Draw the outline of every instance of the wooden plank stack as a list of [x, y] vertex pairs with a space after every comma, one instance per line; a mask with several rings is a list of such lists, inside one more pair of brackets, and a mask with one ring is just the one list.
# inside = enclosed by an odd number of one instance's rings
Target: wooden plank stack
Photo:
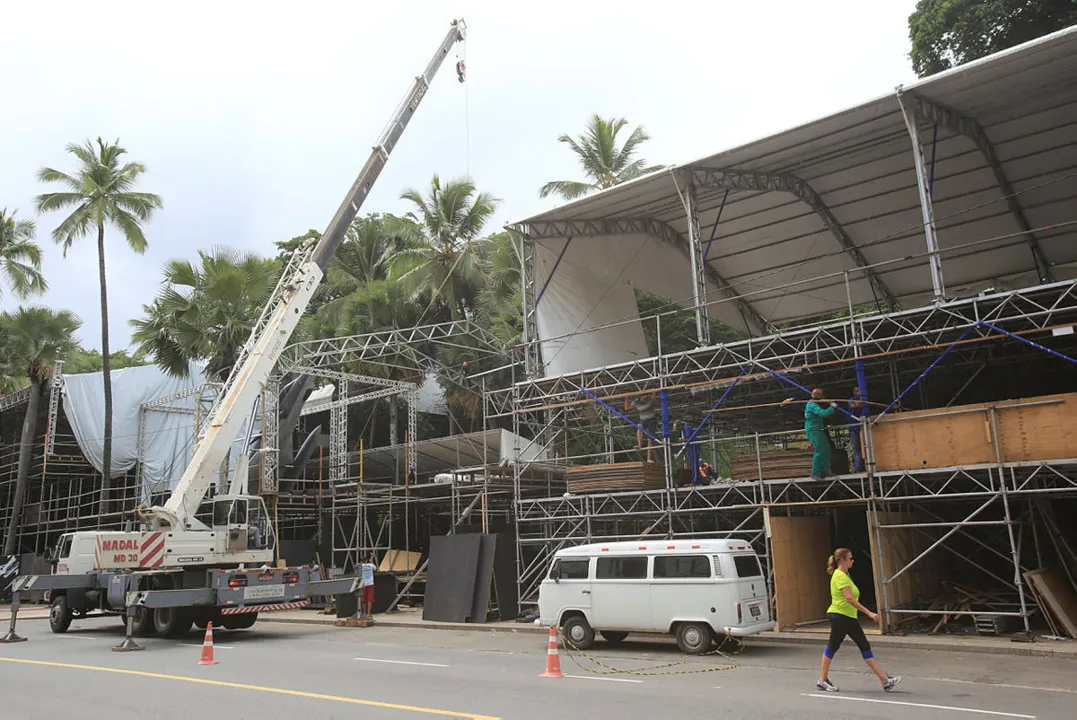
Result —
[[736, 481], [760, 480], [760, 466], [762, 470], [762, 479], [767, 480], [807, 477], [811, 474], [813, 452], [809, 450], [770, 450], [760, 452], [758, 456], [753, 452], [733, 457], [729, 465], [731, 478]]
[[568, 492], [575, 494], [652, 490], [665, 488], [666, 484], [664, 466], [652, 463], [631, 462], [609, 464], [574, 466], [568, 468], [566, 474], [566, 484]]

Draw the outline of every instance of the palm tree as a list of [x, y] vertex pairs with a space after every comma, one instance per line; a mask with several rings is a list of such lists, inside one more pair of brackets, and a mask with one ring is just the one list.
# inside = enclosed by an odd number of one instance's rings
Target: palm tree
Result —
[[0, 267], [3, 275], [14, 294], [23, 300], [33, 294], [42, 294], [47, 288], [47, 283], [41, 272], [41, 248], [34, 242], [35, 225], [32, 219], [16, 219], [17, 210], [9, 214], [6, 208], [0, 211]]
[[209, 253], [199, 251], [200, 263], [194, 264], [185, 260], [172, 261], [164, 268], [164, 284], [152, 304], [143, 306], [144, 318], [129, 321], [135, 329], [132, 336], [137, 352], [152, 356], [158, 366], [174, 377], [187, 377], [191, 361], [206, 361], [206, 376], [213, 381], [222, 381], [227, 378], [276, 284], [281, 265], [275, 260], [252, 253], [240, 253], [228, 248], [215, 248]]
[[38, 307], [22, 307], [13, 313], [7, 312], [0, 313], [0, 362], [4, 376], [29, 381], [30, 393], [25, 413], [20, 441], [15, 494], [12, 505], [12, 515], [4, 545], [3, 555], [15, 554], [19, 523], [27, 489], [31, 457], [36, 435], [38, 413], [42, 391], [56, 359], [78, 347], [74, 335], [81, 325], [81, 320], [71, 312], [64, 310], [59, 311]]
[[387, 251], [388, 280], [402, 282], [409, 292], [411, 301], [418, 302], [421, 298], [446, 308], [453, 319], [464, 317], [473, 309], [476, 293], [482, 282], [478, 257], [472, 242], [480, 237], [483, 228], [501, 201], [487, 192], [477, 192], [475, 185], [467, 178], [451, 180], [443, 188], [438, 175], [433, 176], [427, 197], [414, 189], [407, 190], [400, 196], [414, 205], [416, 209], [405, 216], [407, 222], [395, 224], [394, 230], [397, 237]]
[[540, 189], [540, 198], [556, 193], [567, 200], [573, 200], [596, 190], [608, 188], [662, 168], [662, 164], [648, 167], [643, 159], [633, 159], [634, 154], [642, 143], [650, 139], [641, 125], [637, 127], [618, 150], [616, 136], [628, 124], [624, 118], [604, 119], [595, 113], [589, 120], [586, 133], [575, 139], [567, 135], [561, 135], [558, 140], [569, 145], [578, 158], [590, 182], [568, 181], [555, 181], [547, 183]]
[[107, 501], [112, 473], [112, 398], [105, 254], [105, 225], [112, 225], [121, 231], [130, 249], [141, 255], [148, 244], [140, 224], [149, 220], [154, 210], [162, 206], [161, 198], [154, 194], [133, 191], [135, 184], [146, 168], [143, 164], [135, 162], [120, 163], [126, 150], [117, 144], [107, 144], [98, 137], [96, 147], [89, 141], [82, 145], [69, 144], [65, 150], [77, 158], [80, 166], [73, 176], [46, 166], [38, 174], [42, 182], [59, 183], [67, 189], [62, 192], [42, 194], [36, 198], [38, 212], [75, 208], [56, 228], [52, 235], [55, 242], [62, 246], [65, 258], [68, 249], [77, 241], [96, 230], [98, 249], [102, 339], [104, 410], [105, 414], [102, 462], [103, 483], [102, 496]]
[[477, 301], [477, 319], [507, 348], [519, 343], [522, 335], [522, 279], [518, 237], [512, 231], [493, 233], [480, 244], [480, 267], [485, 280]]

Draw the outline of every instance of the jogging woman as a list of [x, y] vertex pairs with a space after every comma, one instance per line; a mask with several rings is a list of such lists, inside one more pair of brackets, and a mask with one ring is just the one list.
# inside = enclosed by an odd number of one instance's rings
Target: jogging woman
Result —
[[850, 636], [859, 648], [866, 663], [879, 679], [885, 692], [889, 691], [901, 681], [901, 676], [888, 676], [874, 658], [870, 645], [858, 620], [858, 611], [864, 613], [876, 622], [879, 617], [859, 602], [859, 590], [848, 574], [854, 562], [851, 550], [839, 547], [828, 560], [827, 571], [831, 576], [830, 584], [832, 601], [827, 611], [831, 629], [829, 639], [822, 658], [820, 677], [817, 683], [817, 689], [833, 692], [839, 691], [829, 680], [828, 673], [832, 660], [846, 636]]

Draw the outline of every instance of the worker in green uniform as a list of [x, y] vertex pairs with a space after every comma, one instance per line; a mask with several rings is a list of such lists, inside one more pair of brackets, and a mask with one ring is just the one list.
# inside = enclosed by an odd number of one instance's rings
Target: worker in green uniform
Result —
[[804, 412], [805, 418], [805, 431], [814, 451], [811, 474], [812, 479], [821, 479], [830, 474], [831, 460], [831, 448], [829, 439], [825, 431], [825, 420], [835, 414], [837, 407], [836, 403], [830, 401], [828, 409], [821, 406], [825, 403], [823, 389], [816, 388], [811, 392], [812, 400], [806, 403]]

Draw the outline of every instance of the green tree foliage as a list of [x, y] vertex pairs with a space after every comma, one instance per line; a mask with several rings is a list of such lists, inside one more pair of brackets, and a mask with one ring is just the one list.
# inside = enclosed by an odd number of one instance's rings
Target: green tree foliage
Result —
[[[63, 374], [80, 374], [101, 372], [103, 368], [103, 359], [99, 350], [77, 347], [66, 352], [63, 357], [64, 363]], [[133, 355], [127, 350], [119, 350], [111, 353], [110, 360], [110, 368], [115, 370], [146, 365], [151, 362], [144, 352], [136, 351]]]
[[143, 307], [144, 317], [132, 320], [133, 339], [139, 352], [151, 356], [157, 365], [173, 376], [186, 377], [191, 362], [205, 362], [207, 377], [222, 382], [231, 370], [274, 288], [280, 273], [280, 262], [250, 253], [242, 253], [226, 248], [216, 248], [208, 253], [200, 251], [198, 263], [178, 260], [168, 263], [164, 270], [163, 286], [152, 303]]
[[145, 251], [147, 243], [141, 224], [149, 220], [153, 212], [162, 206], [161, 198], [154, 194], [134, 191], [134, 187], [146, 168], [142, 163], [121, 161], [127, 151], [117, 143], [109, 144], [98, 138], [95, 145], [89, 141], [81, 145], [69, 144], [65, 150], [78, 160], [77, 171], [72, 175], [47, 167], [38, 172], [41, 181], [60, 185], [65, 190], [37, 196], [36, 203], [38, 212], [74, 209], [53, 231], [53, 240], [63, 248], [65, 258], [68, 249], [77, 241], [91, 234], [96, 234], [99, 264], [100, 305], [102, 332], [104, 411], [103, 467], [104, 471], [103, 497], [107, 498], [111, 475], [112, 427], [112, 404], [105, 253], [105, 226], [110, 225], [120, 230], [129, 248], [140, 255]]
[[558, 141], [568, 145], [577, 156], [588, 181], [554, 181], [546, 183], [540, 190], [540, 198], [555, 194], [567, 200], [579, 198], [595, 190], [605, 189], [662, 168], [661, 165], [647, 166], [646, 161], [634, 157], [640, 146], [650, 138], [641, 126], [637, 127], [619, 148], [616, 137], [628, 122], [622, 118], [604, 119], [595, 113], [589, 120], [586, 132], [575, 138], [566, 134], [559, 137]]
[[914, 70], [920, 78], [928, 76], [1034, 39], [1077, 23], [1077, 0], [918, 0], [916, 8], [909, 18], [909, 29], [912, 48], [910, 55]]
[[501, 201], [487, 192], [479, 192], [471, 181], [464, 178], [452, 180], [444, 185], [436, 174], [431, 180], [426, 196], [415, 189], [408, 189], [400, 196], [411, 203], [415, 208], [404, 217], [407, 222], [394, 226], [394, 244], [387, 251], [388, 280], [401, 283], [412, 301], [426, 300], [426, 306], [436, 311], [443, 308], [452, 319], [466, 317], [474, 310], [478, 289], [482, 284], [480, 262], [475, 243]]
[[37, 434], [37, 420], [43, 386], [50, 376], [55, 359], [76, 348], [75, 334], [82, 321], [71, 312], [64, 310], [57, 311], [40, 307], [21, 307], [14, 312], [0, 312], [0, 376], [29, 385], [30, 395], [26, 407], [21, 435], [15, 490], [12, 506], [12, 514], [3, 548], [4, 556], [16, 553], [16, 542], [26, 495], [33, 447]]
[[41, 272], [41, 251], [35, 240], [35, 224], [33, 220], [16, 218], [17, 211], [8, 212], [6, 208], [0, 211], [0, 275], [14, 294], [22, 300], [32, 295], [44, 293], [47, 288], [47, 282]]

